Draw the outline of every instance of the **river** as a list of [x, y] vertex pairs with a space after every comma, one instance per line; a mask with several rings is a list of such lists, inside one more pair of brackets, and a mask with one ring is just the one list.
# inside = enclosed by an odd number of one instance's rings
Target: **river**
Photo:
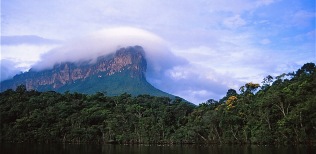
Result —
[[115, 145], [93, 144], [43, 144], [11, 143], [2, 143], [0, 146], [0, 153], [3, 154], [316, 154], [316, 146], [262, 146], [250, 145], [246, 146], [228, 145], [167, 145]]

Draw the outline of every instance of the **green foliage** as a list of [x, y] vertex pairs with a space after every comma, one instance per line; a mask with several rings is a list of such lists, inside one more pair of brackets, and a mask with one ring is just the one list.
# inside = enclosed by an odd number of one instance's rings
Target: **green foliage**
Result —
[[209, 119], [208, 122], [204, 122], [196, 121], [196, 125], [202, 125], [208, 132], [208, 142], [233, 143], [282, 144], [287, 143], [297, 144], [298, 143], [310, 143], [315, 144], [316, 140], [316, 127], [315, 123], [316, 103], [316, 68], [314, 63], [307, 63], [295, 73], [282, 74], [274, 79], [271, 75], [264, 78], [263, 86], [251, 82], [246, 84], [240, 88], [240, 94], [235, 93], [230, 89], [225, 97], [215, 104], [215, 109], [206, 103], [200, 104], [199, 109], [203, 108], [202, 114], [195, 114], [196, 109], [191, 116], [201, 119], [205, 118]]
[[91, 95], [67, 92], [63, 94], [50, 91], [46, 92], [26, 91], [25, 86], [19, 86], [15, 91], [11, 90], [4, 91], [0, 94], [1, 98], [0, 106], [1, 116], [1, 141], [6, 142], [100, 142], [141, 143], [160, 143], [169, 142], [176, 137], [175, 133], [181, 126], [186, 124], [186, 118], [192, 111], [194, 106], [179, 98], [172, 100], [167, 97], [159, 97], [147, 95], [140, 95], [136, 97], [125, 93], [119, 96], [106, 96], [102, 93], [98, 93]]
[[190, 104], [178, 97], [174, 98], [143, 95], [136, 96], [125, 93], [118, 96], [108, 96], [100, 92], [91, 95], [66, 92], [62, 94], [51, 91], [45, 92], [27, 91], [24, 85], [18, 86], [16, 90], [6, 90], [0, 94], [0, 121], [1, 127], [0, 142], [72, 142], [77, 143], [84, 142], [107, 143], [234, 143], [243, 144], [247, 143], [258, 144], [294, 144], [301, 143], [316, 144], [316, 66], [309, 62], [295, 73], [284, 74], [275, 78], [268, 76], [263, 80], [263, 86], [250, 82], [242, 86], [239, 94], [233, 89], [229, 89], [226, 96], [218, 101], [211, 99], [197, 106]]

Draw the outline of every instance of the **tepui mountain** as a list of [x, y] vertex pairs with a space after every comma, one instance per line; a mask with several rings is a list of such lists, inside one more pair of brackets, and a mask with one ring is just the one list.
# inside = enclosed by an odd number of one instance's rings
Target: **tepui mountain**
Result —
[[97, 92], [105, 93], [110, 96], [123, 94], [124, 93], [128, 93], [134, 95], [146, 94], [156, 96], [175, 97], [152, 86], [146, 79], [145, 74], [147, 67], [147, 62], [145, 58], [145, 52], [141, 46], [131, 46], [129, 47], [121, 48], [112, 54], [98, 57], [95, 62], [88, 61], [72, 62], [64, 62], [56, 64], [50, 69], [39, 71], [32, 69], [28, 71], [17, 75], [12, 78], [1, 82], [1, 91], [4, 91], [8, 89], [14, 89], [20, 85], [25, 85], [28, 90], [34, 89], [40, 91], [75, 92], [89, 94], [93, 94]]

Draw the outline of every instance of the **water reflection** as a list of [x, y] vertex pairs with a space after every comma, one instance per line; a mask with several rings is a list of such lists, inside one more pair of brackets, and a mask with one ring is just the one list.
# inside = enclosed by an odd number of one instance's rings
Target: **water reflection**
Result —
[[56, 154], [84, 154], [88, 153], [91, 154], [95, 153], [110, 154], [171, 154], [301, 154], [316, 154], [316, 146], [281, 146], [277, 147], [273, 146], [257, 146], [253, 145], [249, 146], [213, 145], [207, 145], [209, 146], [201, 145], [113, 145], [91, 144], [25, 144], [27, 143], [19, 144], [10, 144], [6, 143], [4, 144], [0, 144], [0, 154]]

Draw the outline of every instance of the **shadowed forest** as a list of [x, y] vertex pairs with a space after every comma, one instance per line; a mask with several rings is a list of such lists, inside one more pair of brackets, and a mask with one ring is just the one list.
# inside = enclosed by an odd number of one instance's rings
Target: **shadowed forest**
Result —
[[189, 143], [198, 144], [224, 144], [228, 143], [237, 144], [316, 144], [316, 68], [314, 63], [307, 63], [295, 72], [286, 73], [275, 77], [268, 75], [260, 84], [249, 82], [237, 90], [229, 89], [224, 97], [218, 101], [213, 99], [196, 106], [185, 101], [180, 98], [171, 99], [166, 97], [157, 97], [146, 95], [140, 95], [136, 97], [126, 93], [119, 96], [107, 96], [101, 92], [91, 95], [76, 93], [57, 93], [53, 91], [41, 92], [32, 90], [28, 91], [23, 84], [14, 90], [6, 90], [0, 94], [1, 99], [0, 104], [1, 142], [35, 142], [48, 143], [55, 142], [88, 143], [123, 143], [134, 144], [138, 143], [171, 144]]

